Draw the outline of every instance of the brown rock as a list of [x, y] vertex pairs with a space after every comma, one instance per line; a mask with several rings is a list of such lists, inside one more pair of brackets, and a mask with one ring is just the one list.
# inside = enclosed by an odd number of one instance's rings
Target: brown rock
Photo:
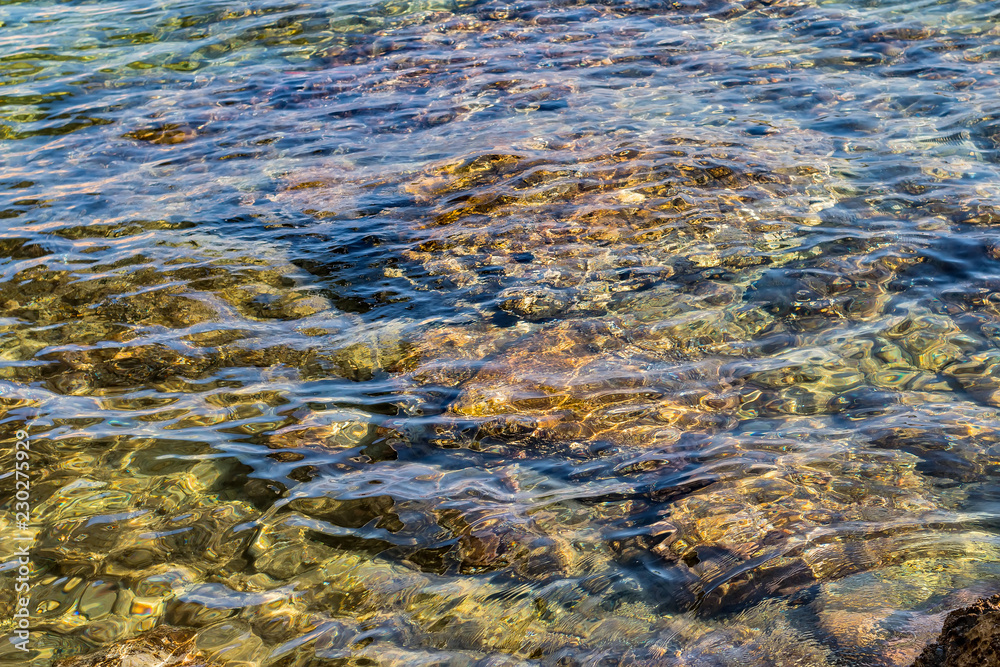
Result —
[[951, 612], [947, 617], [940, 635], [936, 641], [925, 648], [911, 667], [1000, 667], [1000, 594], [980, 600], [971, 606]]

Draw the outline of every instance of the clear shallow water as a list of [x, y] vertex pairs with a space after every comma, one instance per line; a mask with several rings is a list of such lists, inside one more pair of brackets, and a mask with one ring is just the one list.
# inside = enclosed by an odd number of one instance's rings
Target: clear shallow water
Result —
[[[185, 628], [164, 641], [220, 665], [906, 665], [938, 630], [944, 613], [999, 588], [996, 514], [1000, 375], [997, 41], [997, 3], [238, 3], [7, 3], [0, 8], [1, 264], [4, 534], [32, 536], [32, 654], [3, 647], [0, 662], [38, 665], [120, 644], [160, 624]], [[28, 532], [14, 526], [14, 439], [19, 428], [30, 432], [33, 519]], [[13, 599], [15, 541], [3, 540], [5, 603]]]

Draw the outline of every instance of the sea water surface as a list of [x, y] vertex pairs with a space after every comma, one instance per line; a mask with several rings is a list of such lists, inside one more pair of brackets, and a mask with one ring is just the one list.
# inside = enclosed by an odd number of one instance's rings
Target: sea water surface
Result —
[[[423, 666], [904, 666], [936, 635], [946, 612], [1000, 589], [1000, 1], [682, 0], [2, 1], [0, 17], [0, 665], [99, 665], [145, 645], [147, 663], [242, 667]], [[22, 545], [30, 549], [30, 650], [18, 649], [15, 612]], [[18, 511], [28, 486], [29, 519]]]

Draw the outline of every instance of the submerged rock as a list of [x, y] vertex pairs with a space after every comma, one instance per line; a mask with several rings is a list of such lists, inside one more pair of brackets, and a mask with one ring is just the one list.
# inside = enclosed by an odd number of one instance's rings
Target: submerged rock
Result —
[[605, 441], [648, 445], [676, 440], [681, 430], [710, 430], [730, 425], [738, 399], [716, 363], [688, 364], [661, 371], [657, 366], [657, 355], [669, 356], [674, 344], [663, 339], [658, 350], [649, 335], [647, 349], [640, 348], [616, 320], [581, 320], [558, 323], [524, 338], [484, 364], [473, 378], [463, 384], [448, 417], [476, 426], [479, 438], [543, 445]]
[[153, 630], [133, 638], [104, 647], [94, 653], [58, 661], [55, 667], [217, 667], [218, 663], [210, 662], [194, 648], [195, 633], [189, 630], [167, 626], [161, 626]]
[[[774, 595], [788, 595], [817, 582], [833, 580], [852, 573], [904, 561], [908, 556], [908, 540], [918, 542], [923, 525], [947, 517], [939, 508], [942, 501], [925, 479], [913, 470], [914, 458], [903, 455], [835, 455], [819, 456], [786, 455], [775, 460], [776, 469], [756, 476], [714, 483], [659, 510], [664, 519], [648, 527], [650, 539], [657, 542], [651, 551], [672, 565], [688, 594], [678, 593], [678, 602], [696, 607], [703, 613], [738, 606]], [[885, 534], [886, 526], [893, 526], [893, 533]]]

